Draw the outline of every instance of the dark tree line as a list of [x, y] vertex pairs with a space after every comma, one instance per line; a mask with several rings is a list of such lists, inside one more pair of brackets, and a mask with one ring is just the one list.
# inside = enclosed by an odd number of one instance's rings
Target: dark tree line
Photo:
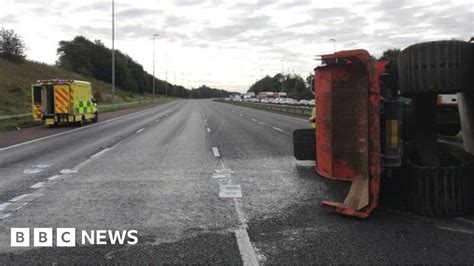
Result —
[[[112, 51], [104, 45], [101, 41], [97, 40], [93, 42], [81, 36], [77, 36], [72, 41], [60, 41], [57, 51], [59, 58], [56, 64], [63, 68], [110, 83], [111, 83], [112, 62], [111, 61]], [[152, 92], [153, 76], [145, 71], [141, 65], [135, 61], [129, 56], [117, 50], [115, 52], [115, 82], [117, 86], [124, 90], [139, 93]], [[225, 97], [229, 95], [227, 91], [210, 88], [205, 86], [191, 91], [181, 86], [177, 86], [155, 78], [155, 90], [157, 94], [186, 98], [202, 98]]]
[[297, 75], [283, 75], [279, 73], [272, 77], [268, 76], [268, 75], [254, 83], [249, 89], [248, 92], [254, 92], [257, 94], [264, 91], [267, 92], [286, 92], [288, 97], [300, 100], [301, 99], [313, 99], [314, 97], [312, 93], [312, 82], [308, 84], [307, 82], [312, 81], [312, 75], [310, 75], [306, 78], [306, 82], [301, 76]]

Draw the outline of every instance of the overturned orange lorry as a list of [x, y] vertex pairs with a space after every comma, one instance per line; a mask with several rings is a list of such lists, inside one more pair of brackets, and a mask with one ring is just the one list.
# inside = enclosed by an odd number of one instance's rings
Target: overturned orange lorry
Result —
[[[376, 208], [379, 201], [380, 181], [388, 176], [399, 179], [403, 187], [401, 196], [410, 210], [421, 215], [434, 216], [458, 216], [472, 211], [474, 198], [474, 178], [472, 174], [474, 167], [474, 91], [474, 44], [460, 41], [438, 41], [412, 45], [401, 52], [398, 61], [376, 61], [366, 50], [349, 50], [321, 56], [322, 65], [315, 69], [316, 129], [300, 129], [293, 132], [294, 153], [297, 160], [315, 160], [317, 174], [324, 178], [347, 181], [353, 183], [345, 199], [340, 201], [323, 201], [321, 205], [333, 211], [360, 218], [367, 218]], [[458, 93], [464, 147], [439, 139], [436, 128], [436, 100], [439, 93]]]

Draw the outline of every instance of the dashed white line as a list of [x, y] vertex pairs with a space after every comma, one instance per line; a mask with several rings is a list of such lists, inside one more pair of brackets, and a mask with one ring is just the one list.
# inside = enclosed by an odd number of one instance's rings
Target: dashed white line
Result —
[[220, 156], [220, 155], [219, 151], [217, 147], [212, 147], [212, 149], [214, 156], [219, 158]]
[[43, 187], [45, 184], [45, 182], [39, 182], [31, 186], [29, 187], [34, 189]]
[[36, 174], [41, 172], [42, 171], [44, 170], [40, 168], [34, 168], [32, 169], [26, 169], [22, 172], [25, 174]]
[[251, 120], [255, 122], [257, 122], [257, 120], [253, 118]]
[[138, 133], [139, 133], [143, 131], [145, 129], [143, 128], [140, 129], [135, 132]]
[[53, 176], [52, 176], [46, 179], [50, 180], [48, 181], [53, 181], [59, 178], [61, 176], [59, 175], [55, 175]]
[[211, 129], [209, 128], [206, 129], [208, 133], [211, 133]]
[[239, 116], [243, 117], [243, 114], [239, 114]]
[[258, 124], [263, 125], [267, 125], [263, 122], [258, 122]]
[[159, 122], [160, 120], [161, 119], [156, 119], [155, 122]]
[[59, 172], [62, 174], [73, 174], [78, 172], [78, 169], [63, 169]]
[[283, 132], [283, 130], [279, 128], [275, 127], [272, 127], [273, 129], [278, 131]]

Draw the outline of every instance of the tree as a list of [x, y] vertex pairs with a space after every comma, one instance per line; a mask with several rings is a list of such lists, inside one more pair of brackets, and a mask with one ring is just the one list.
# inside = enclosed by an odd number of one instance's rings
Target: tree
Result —
[[7, 60], [12, 61], [21, 62], [25, 61], [26, 57], [25, 52], [25, 45], [23, 41], [21, 36], [17, 34], [12, 30], [7, 30], [2, 28], [0, 32], [0, 57]]
[[380, 60], [397, 61], [398, 59], [399, 53], [400, 55], [401, 50], [397, 48], [392, 48], [394, 49], [389, 49], [384, 51], [382, 56], [378, 59]]

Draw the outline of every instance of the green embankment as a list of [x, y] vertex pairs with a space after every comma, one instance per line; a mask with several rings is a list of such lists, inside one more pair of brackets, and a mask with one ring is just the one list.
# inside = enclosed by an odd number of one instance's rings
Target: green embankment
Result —
[[[132, 107], [150, 102], [151, 98], [151, 94], [136, 94], [117, 88], [115, 102], [117, 106], [110, 106], [112, 99], [112, 89], [111, 84], [78, 74], [55, 66], [34, 62], [14, 63], [0, 59], [0, 117], [31, 113], [31, 84], [40, 79], [68, 79], [83, 80], [91, 82], [94, 95], [99, 100], [99, 110], [102, 112], [112, 111], [120, 109]], [[10, 119], [0, 119], [0, 131], [8, 130], [19, 127], [24, 127], [33, 125], [30, 116], [23, 116]], [[164, 102], [160, 100], [161, 96], [157, 96], [159, 102]], [[133, 104], [123, 104], [125, 103], [135, 103]]]

